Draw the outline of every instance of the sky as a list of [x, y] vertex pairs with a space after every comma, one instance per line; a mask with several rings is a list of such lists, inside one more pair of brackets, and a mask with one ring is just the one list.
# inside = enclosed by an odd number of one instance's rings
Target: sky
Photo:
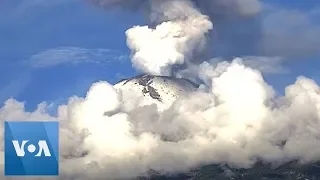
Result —
[[[135, 75], [139, 73], [132, 66], [130, 60], [130, 51], [126, 44], [126, 30], [136, 25], [144, 25], [148, 23], [141, 13], [130, 11], [124, 11], [120, 9], [105, 9], [94, 6], [87, 1], [77, 0], [56, 0], [52, 1], [40, 0], [1, 0], [0, 6], [0, 108], [6, 99], [13, 98], [25, 102], [27, 110], [33, 109], [43, 101], [55, 104], [65, 103], [69, 97], [75, 95], [84, 96], [92, 83], [102, 80], [115, 83], [121, 79]], [[281, 94], [285, 85], [292, 84], [298, 75], [304, 75], [320, 83], [320, 31], [320, 3], [316, 0], [268, 0], [263, 2], [261, 14], [248, 20], [235, 21], [222, 19], [217, 19], [217, 32], [214, 36], [212, 45], [209, 49], [210, 58], [219, 57], [260, 56], [277, 56], [285, 60], [267, 63], [274, 71], [265, 73], [265, 79]]]
[[[259, 159], [276, 164], [296, 160], [303, 162], [319, 161], [320, 145], [319, 141], [320, 103], [320, 4], [318, 0], [52, 0], [0, 0], [0, 121], [60, 120], [61, 157], [61, 179], [95, 179], [100, 175], [104, 178], [117, 179], [135, 177], [152, 169], [158, 172], [180, 172], [202, 164], [225, 163], [239, 167], [249, 167]], [[119, 88], [113, 86], [117, 81], [142, 73], [142, 71], [158, 75], [173, 75], [199, 81], [202, 87], [191, 93], [181, 90], [181, 96], [171, 104], [155, 101], [165, 106], [163, 110], [147, 99], [144, 92], [132, 80]], [[152, 85], [147, 83], [150, 95], [152, 89], [166, 99], [173, 98], [155, 80]], [[0, 162], [3, 153], [0, 141]]]

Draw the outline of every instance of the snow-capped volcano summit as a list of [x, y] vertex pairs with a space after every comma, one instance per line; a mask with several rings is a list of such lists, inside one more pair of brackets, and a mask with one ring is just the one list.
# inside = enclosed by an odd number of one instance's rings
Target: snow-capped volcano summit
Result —
[[141, 75], [131, 78], [122, 80], [114, 85], [115, 88], [120, 90], [122, 94], [124, 99], [143, 97], [140, 105], [149, 105], [154, 103], [157, 104], [159, 109], [164, 109], [172, 104], [179, 96], [183, 96], [191, 92], [195, 91], [198, 87], [198, 85], [186, 79], [170, 77], [165, 76], [145, 75]]

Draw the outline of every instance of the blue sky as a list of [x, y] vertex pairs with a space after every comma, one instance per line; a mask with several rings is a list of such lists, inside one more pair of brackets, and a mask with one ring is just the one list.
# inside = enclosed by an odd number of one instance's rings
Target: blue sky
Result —
[[[124, 77], [128, 77], [137, 73], [131, 66], [129, 57], [130, 53], [126, 45], [125, 31], [132, 26], [145, 24], [144, 18], [138, 13], [115, 10], [104, 10], [88, 5], [87, 1], [75, 0], [57, 0], [53, 1], [43, 0], [5, 0], [0, 2], [0, 103], [11, 97], [21, 101], [25, 101], [27, 109], [32, 109], [38, 104], [43, 101], [60, 103], [65, 101], [69, 97], [73, 95], [83, 96], [94, 81], [105, 80], [114, 83]], [[286, 85], [293, 83], [298, 75], [304, 75], [320, 82], [320, 48], [312, 48], [315, 46], [320, 45], [316, 39], [320, 39], [320, 3], [316, 0], [269, 0], [264, 2], [266, 7], [271, 6], [278, 9], [274, 16], [270, 16], [271, 25], [261, 23], [261, 19], [267, 19], [268, 13], [262, 14], [256, 28], [261, 29], [260, 25], [267, 30], [281, 34], [281, 28], [288, 32], [283, 35], [288, 39], [302, 38], [298, 42], [293, 41], [290, 45], [302, 43], [301, 45], [294, 46], [290, 49], [268, 48], [258, 52], [251, 50], [256, 48], [256, 42], [251, 44], [250, 40], [245, 43], [244, 39], [253, 36], [249, 30], [239, 36], [239, 42], [230, 41], [229, 38], [221, 38], [216, 54], [224, 56], [257, 55], [276, 55], [285, 56], [284, 66], [289, 69], [289, 73], [266, 74], [265, 79], [281, 93]], [[288, 18], [289, 25], [277, 23], [272, 24], [272, 18], [278, 19], [277, 12], [284, 12], [282, 18]], [[234, 25], [241, 29], [241, 22]], [[252, 25], [256, 26], [256, 21], [249, 21]], [[300, 32], [290, 34], [301, 28]], [[296, 21], [290, 17], [298, 17]], [[306, 35], [302, 37], [301, 33]], [[270, 22], [266, 20], [262, 22]]]

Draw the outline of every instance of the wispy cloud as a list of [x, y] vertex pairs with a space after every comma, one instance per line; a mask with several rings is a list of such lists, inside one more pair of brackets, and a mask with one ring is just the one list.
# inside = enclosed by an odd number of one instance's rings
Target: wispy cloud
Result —
[[243, 57], [243, 62], [245, 65], [258, 70], [263, 73], [268, 74], [280, 74], [289, 73], [290, 71], [290, 70], [283, 66], [285, 59], [280, 57], [264, 57], [250, 56], [246, 56], [248, 57]]
[[[286, 61], [286, 59], [281, 57], [276, 57], [256, 56], [243, 56], [245, 57], [241, 57], [242, 61], [242, 62], [244, 65], [257, 70], [264, 74], [283, 74], [290, 73], [290, 69], [286, 68], [284, 64]], [[216, 65], [221, 62], [226, 61], [226, 59], [222, 58], [214, 58], [210, 60], [210, 64], [214, 64]]]
[[320, 26], [319, 22], [320, 14], [320, 8], [316, 7], [309, 11], [301, 11], [289, 9], [277, 8], [273, 8], [270, 12], [264, 19], [262, 25], [262, 39], [260, 49], [266, 55], [273, 56], [296, 57], [306, 57], [314, 55], [319, 55], [320, 49]]
[[42, 68], [51, 67], [64, 64], [75, 65], [85, 63], [104, 64], [114, 62], [122, 63], [128, 59], [128, 56], [116, 51], [108, 49], [90, 49], [75, 47], [60, 47], [52, 49], [46, 50], [30, 57], [26, 62], [29, 66], [36, 68]]
[[31, 79], [31, 77], [29, 73], [25, 73], [20, 75], [15, 79], [13, 80], [8, 84], [3, 87], [0, 87], [0, 104], [9, 98], [15, 97], [21, 93], [28, 85]]

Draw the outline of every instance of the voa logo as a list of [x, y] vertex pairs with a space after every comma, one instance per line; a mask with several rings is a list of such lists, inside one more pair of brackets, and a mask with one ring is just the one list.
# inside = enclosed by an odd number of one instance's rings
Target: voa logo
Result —
[[[38, 157], [42, 155], [51, 157], [51, 154], [46, 141], [44, 140], [40, 140], [37, 145], [31, 144], [30, 143], [27, 147], [27, 151], [30, 153], [35, 153], [37, 149], [38, 149], [37, 155], [36, 153], [35, 156]], [[12, 142], [17, 155], [17, 156], [21, 157], [25, 156], [25, 151], [24, 149], [26, 145], [29, 140], [23, 140], [21, 144], [19, 144], [18, 140], [13, 140]]]
[[14, 122], [6, 121], [5, 124], [5, 173], [6, 176], [40, 175], [43, 176], [55, 176], [59, 175], [59, 123], [54, 121], [42, 122], [29, 122], [31, 121]]

